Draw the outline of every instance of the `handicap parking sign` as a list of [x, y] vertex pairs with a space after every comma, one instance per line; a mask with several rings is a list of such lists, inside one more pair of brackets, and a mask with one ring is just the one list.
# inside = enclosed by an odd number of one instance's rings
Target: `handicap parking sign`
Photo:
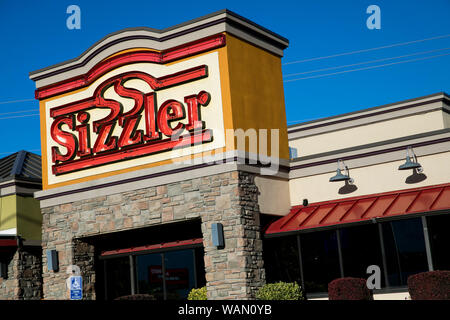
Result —
[[69, 281], [70, 287], [70, 299], [73, 300], [81, 300], [82, 298], [82, 277], [80, 276], [71, 276]]

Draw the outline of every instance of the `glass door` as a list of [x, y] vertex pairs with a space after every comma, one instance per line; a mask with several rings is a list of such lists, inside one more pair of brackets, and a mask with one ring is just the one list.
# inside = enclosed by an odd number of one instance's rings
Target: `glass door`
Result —
[[165, 279], [167, 295], [167, 299], [172, 300], [186, 299], [191, 289], [196, 286], [196, 277], [194, 257], [195, 253], [193, 249], [189, 250], [185, 250], [168, 252], [164, 254]]
[[196, 248], [173, 250], [161, 252], [137, 253], [119, 257], [112, 257], [104, 260], [105, 299], [112, 300], [118, 297], [133, 294], [149, 294], [153, 296], [158, 300], [173, 300], [186, 299], [191, 289], [205, 285], [205, 279], [203, 255], [203, 248]]
[[151, 254], [137, 255], [135, 260], [136, 272], [136, 279], [137, 293], [144, 294], [149, 294], [154, 296], [157, 300], [161, 300], [165, 299], [164, 293], [165, 293], [164, 285], [165, 285], [164, 279], [162, 259], [164, 253], [155, 253]]
[[113, 300], [119, 297], [129, 295], [131, 294], [131, 284], [130, 265], [130, 261], [129, 256], [125, 256], [121, 257], [104, 260], [105, 288], [105, 299], [109, 300]]

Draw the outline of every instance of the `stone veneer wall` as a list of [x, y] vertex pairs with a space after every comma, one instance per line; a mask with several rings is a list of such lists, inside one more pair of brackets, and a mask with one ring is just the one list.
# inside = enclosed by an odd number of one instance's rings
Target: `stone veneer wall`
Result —
[[17, 249], [16, 251], [10, 254], [8, 253], [1, 253], [2, 257], [2, 262], [8, 263], [7, 279], [0, 278], [0, 300], [15, 300], [19, 299], [19, 293], [20, 291], [18, 278], [19, 270], [19, 253]]
[[42, 252], [40, 247], [30, 247], [26, 246], [17, 248], [10, 256], [8, 267], [8, 274], [6, 279], [0, 279], [0, 300], [38, 300], [42, 298], [41, 258]]
[[[94, 286], [95, 282], [94, 257], [95, 248], [82, 241], [83, 237], [185, 220], [200, 217], [202, 222], [203, 243], [205, 251], [205, 263], [208, 299], [253, 299], [256, 290], [265, 283], [262, 253], [262, 242], [259, 223], [258, 190], [254, 183], [254, 174], [235, 171], [132, 191], [128, 191], [55, 206], [42, 209], [43, 217], [43, 253], [48, 249], [58, 250], [60, 271], [51, 273], [44, 267], [48, 264], [43, 254], [43, 290], [45, 299], [64, 299], [68, 297], [65, 285], [67, 267], [73, 264], [79, 265], [83, 277], [84, 299], [95, 299]], [[211, 233], [211, 225], [215, 222], [220, 222], [224, 225], [225, 246], [222, 250], [212, 246]]]

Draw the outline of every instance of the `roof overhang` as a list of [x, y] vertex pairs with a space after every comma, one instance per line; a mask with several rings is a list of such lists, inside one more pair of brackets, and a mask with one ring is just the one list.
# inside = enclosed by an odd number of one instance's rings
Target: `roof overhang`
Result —
[[110, 34], [97, 42], [78, 57], [68, 61], [35, 71], [30, 73], [30, 79], [36, 82], [36, 89], [57, 83], [63, 80], [77, 77], [85, 74], [101, 61], [120, 51], [137, 48], [147, 48], [162, 51], [225, 32], [241, 39], [281, 57], [284, 50], [290, 42], [285, 38], [259, 25], [228, 10], [225, 9], [169, 28], [159, 30], [145, 27], [129, 28]]
[[[26, 179], [12, 179], [8, 180], [0, 181], [0, 196], [16, 195], [23, 196], [33, 196], [34, 192], [38, 191], [42, 189], [42, 184], [40, 180], [35, 179], [24, 180]], [[0, 233], [1, 235], [1, 230]]]
[[265, 232], [266, 237], [278, 236], [307, 231], [351, 225], [357, 223], [370, 223], [394, 218], [409, 217], [420, 214], [426, 213], [450, 211], [450, 183], [437, 185], [362, 196], [328, 201], [312, 204], [305, 206], [301, 205], [292, 207], [289, 214], [271, 223], [267, 228]]

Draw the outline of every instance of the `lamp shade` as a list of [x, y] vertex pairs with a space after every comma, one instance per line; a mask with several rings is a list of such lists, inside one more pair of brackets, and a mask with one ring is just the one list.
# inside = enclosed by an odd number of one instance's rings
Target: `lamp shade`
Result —
[[402, 170], [417, 169], [421, 167], [421, 165], [417, 162], [412, 161], [410, 155], [406, 156], [406, 160], [405, 163], [399, 166], [398, 170]]
[[341, 173], [341, 169], [339, 167], [336, 171], [336, 175], [330, 178], [329, 181], [332, 182], [346, 181], [350, 180], [350, 177]]

